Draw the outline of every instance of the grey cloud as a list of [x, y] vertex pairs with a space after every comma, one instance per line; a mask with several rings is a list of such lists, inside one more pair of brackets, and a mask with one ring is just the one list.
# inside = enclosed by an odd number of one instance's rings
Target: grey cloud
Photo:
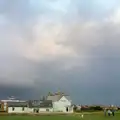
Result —
[[77, 11], [80, 16], [81, 17], [83, 17], [81, 18], [85, 20], [83, 21], [94, 20], [101, 21], [103, 18], [108, 16], [112, 14], [111, 13], [115, 10], [114, 9], [119, 7], [119, 0], [113, 0], [115, 1], [111, 0], [105, 0], [107, 1], [101, 0], [96, 1], [98, 0], [90, 0], [92, 1], [86, 0], [76, 0], [74, 1], [70, 1], [72, 2], [72, 6], [75, 6], [72, 8], [76, 9], [77, 7]]
[[32, 11], [30, 9], [29, 0], [24, 1], [24, 0], [19, 1], [21, 0], [10, 0], [12, 1], [6, 0], [1, 0], [0, 3], [0, 10], [1, 14], [3, 14], [7, 16], [9, 20], [10, 19], [15, 20], [14, 22], [22, 20], [21, 21], [23, 20], [21, 19], [29, 19], [29, 17]]
[[[83, 22], [79, 21], [79, 17], [80, 18], [86, 19], [87, 23], [89, 23], [90, 18], [98, 17], [97, 14], [99, 13], [104, 16], [103, 13], [104, 9], [97, 11], [96, 12], [92, 2], [89, 5], [85, 2], [81, 1], [80, 5], [76, 7], [77, 11], [72, 11], [73, 9], [70, 11], [62, 22], [66, 25], [63, 27], [68, 27], [66, 41], [61, 42], [63, 45], [72, 47], [79, 56], [75, 58], [67, 57], [58, 58], [53, 61], [38, 61], [36, 62], [19, 55], [14, 48], [15, 45], [11, 42], [15, 35], [16, 41], [19, 41], [16, 36], [22, 37], [29, 42], [29, 40], [34, 41], [33, 27], [37, 17], [41, 15], [41, 12], [36, 12], [36, 9], [32, 9], [28, 1], [18, 0], [20, 1], [15, 0], [10, 2], [6, 0], [0, 1], [1, 8], [0, 6], [0, 12], [6, 16], [7, 22], [5, 26], [3, 25], [0, 30], [2, 32], [1, 35], [2, 36], [0, 41], [1, 45], [0, 54], [0, 78], [1, 98], [11, 95], [14, 95], [25, 98], [37, 98], [42, 95], [47, 94], [48, 91], [55, 91], [60, 90], [64, 91], [70, 95], [74, 102], [79, 103], [119, 103], [119, 100], [117, 92], [119, 91], [119, 71], [120, 67], [119, 62], [119, 49], [120, 45], [119, 40], [119, 27], [113, 24], [98, 22], [96, 28], [96, 25], [88, 28], [83, 25], [87, 25], [85, 21]], [[76, 65], [70, 68], [72, 69], [63, 69], [68, 63], [68, 67], [72, 63]], [[79, 13], [71, 20], [67, 20], [71, 18], [71, 14], [77, 12]], [[27, 22], [30, 24], [25, 25], [26, 23]], [[10, 26], [14, 25], [15, 28]], [[76, 5], [74, 2], [74, 8]], [[65, 19], [68, 22], [64, 22]], [[82, 8], [79, 6], [83, 6]], [[44, 10], [44, 8], [41, 9]]]

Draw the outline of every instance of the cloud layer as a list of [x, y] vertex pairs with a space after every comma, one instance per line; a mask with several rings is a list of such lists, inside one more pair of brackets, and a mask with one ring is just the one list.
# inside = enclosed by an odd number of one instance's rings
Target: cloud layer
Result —
[[[112, 98], [118, 96], [114, 94], [119, 90], [119, 80], [120, 76], [118, 72], [120, 68], [119, 59], [120, 44], [119, 39], [120, 35], [119, 31], [120, 27], [120, 4], [118, 0], [105, 0], [107, 1], [100, 0], [96, 1], [96, 0], [87, 1], [81, 0], [66, 0], [66, 2], [62, 0], [43, 0], [39, 1], [35, 0], [25, 0], [27, 1], [19, 0], [11, 0], [11, 2], [8, 0], [0, 0], [0, 83], [4, 88], [9, 87], [7, 88], [13, 87], [17, 90], [16, 86], [27, 88], [33, 90], [36, 97], [40, 96], [40, 94], [44, 94], [50, 91], [62, 90], [70, 94], [74, 101], [74, 102], [87, 103], [118, 103], [119, 98], [113, 99]], [[6, 96], [9, 94], [6, 89]], [[21, 94], [24, 96], [24, 90]], [[10, 94], [14, 94], [12, 91]]]

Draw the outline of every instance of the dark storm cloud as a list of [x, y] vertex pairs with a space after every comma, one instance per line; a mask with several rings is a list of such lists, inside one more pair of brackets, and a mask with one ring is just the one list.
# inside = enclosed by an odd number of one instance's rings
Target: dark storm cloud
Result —
[[29, 99], [35, 96], [33, 95], [35, 94], [33, 89], [28, 87], [29, 88], [25, 88], [21, 86], [12, 86], [8, 85], [7, 87], [7, 85], [3, 86], [5, 85], [0, 85], [0, 99], [6, 99], [11, 96], [15, 96], [19, 98], [19, 99], [23, 98], [21, 99]]

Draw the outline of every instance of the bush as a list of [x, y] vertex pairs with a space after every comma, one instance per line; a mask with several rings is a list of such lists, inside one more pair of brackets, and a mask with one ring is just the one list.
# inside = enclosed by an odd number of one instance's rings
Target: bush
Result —
[[77, 109], [75, 106], [74, 111], [76, 112], [83, 112], [81, 111], [85, 112], [89, 112], [102, 111], [104, 109], [100, 106], [92, 106], [88, 107], [82, 107], [81, 110]]
[[91, 106], [90, 109], [92, 110], [99, 111], [103, 110], [103, 108], [99, 106]]

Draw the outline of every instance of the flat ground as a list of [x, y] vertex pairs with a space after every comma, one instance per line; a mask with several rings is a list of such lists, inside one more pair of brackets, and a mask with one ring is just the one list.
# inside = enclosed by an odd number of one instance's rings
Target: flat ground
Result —
[[48, 116], [0, 116], [0, 119], [3, 120], [120, 120], [120, 114], [116, 114], [113, 118], [112, 116], [110, 117], [107, 116], [106, 118], [103, 114], [92, 114], [90, 115], [84, 115], [84, 118], [81, 118], [80, 115], [69, 115], [65, 116], [67, 115], [61, 116], [62, 115]]

